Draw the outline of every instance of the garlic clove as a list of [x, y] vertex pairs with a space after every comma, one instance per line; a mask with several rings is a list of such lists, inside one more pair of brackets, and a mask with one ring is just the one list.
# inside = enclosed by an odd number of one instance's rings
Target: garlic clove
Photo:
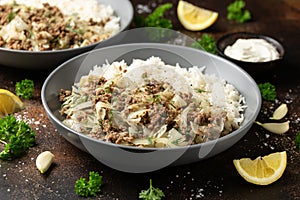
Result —
[[277, 134], [283, 134], [289, 130], [289, 121], [288, 121], [281, 123], [261, 123], [257, 121], [255, 123], [261, 126], [265, 129], [269, 131], [270, 132]]
[[37, 158], [36, 161], [36, 166], [41, 173], [45, 173], [49, 168], [53, 162], [54, 159], [54, 155], [49, 151], [45, 151], [41, 153], [40, 153]]
[[279, 120], [281, 119], [287, 114], [288, 110], [288, 108], [286, 104], [281, 104], [274, 112], [272, 117], [269, 118], [275, 120]]

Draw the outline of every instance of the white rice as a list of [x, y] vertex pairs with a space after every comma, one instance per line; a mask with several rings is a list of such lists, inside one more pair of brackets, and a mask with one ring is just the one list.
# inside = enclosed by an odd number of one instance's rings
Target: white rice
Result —
[[[217, 76], [205, 74], [205, 67], [193, 66], [189, 68], [181, 68], [178, 63], [174, 66], [166, 64], [158, 57], [151, 57], [145, 60], [134, 59], [130, 65], [123, 61], [118, 61], [111, 63], [106, 63], [101, 66], [95, 66], [88, 75], [81, 76], [72, 88], [72, 94], [65, 97], [61, 112], [67, 115], [63, 123], [77, 131], [105, 141], [128, 145], [139, 146], [170, 147], [183, 146], [210, 141], [230, 133], [239, 128], [244, 120], [244, 113], [246, 106], [245, 99], [234, 86]], [[155, 87], [152, 94], [144, 86], [152, 82], [155, 86], [155, 83], [163, 84], [164, 91], [156, 92]], [[170, 124], [165, 120], [169, 111], [177, 114]], [[156, 95], [160, 98], [168, 96], [173, 99], [154, 103]], [[141, 121], [146, 115], [146, 119], [152, 117], [148, 122]]]
[[[172, 85], [175, 90], [185, 92], [192, 92], [195, 97], [207, 101], [208, 99], [210, 106], [209, 110], [217, 114], [224, 111], [227, 113], [228, 122], [224, 125], [226, 130], [226, 126], [231, 126], [238, 128], [244, 119], [244, 111], [246, 107], [246, 103], [245, 99], [234, 86], [226, 82], [227, 81], [214, 75], [209, 75], [204, 73], [206, 67], [193, 66], [189, 68], [183, 68], [178, 64], [174, 66], [166, 64], [158, 57], [151, 57], [146, 60], [134, 59], [132, 64], [128, 65], [123, 61], [103, 64], [101, 67], [95, 66], [89, 75], [102, 76], [109, 80], [119, 76], [128, 77], [136, 82], [136, 85], [141, 85], [143, 80], [141, 76], [143, 72], [152, 73], [156, 80], [160, 79]], [[196, 92], [196, 89], [200, 89], [205, 92], [200, 93]]]

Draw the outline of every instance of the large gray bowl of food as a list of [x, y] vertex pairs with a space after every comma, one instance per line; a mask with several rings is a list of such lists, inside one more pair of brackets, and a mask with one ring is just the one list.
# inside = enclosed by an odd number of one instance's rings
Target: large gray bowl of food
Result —
[[62, 136], [71, 143], [82, 150], [87, 152], [106, 165], [117, 170], [135, 173], [140, 173], [158, 170], [171, 165], [181, 165], [200, 161], [219, 154], [239, 141], [250, 129], [259, 112], [261, 105], [261, 96], [256, 83], [245, 71], [233, 63], [224, 59], [201, 50], [170, 44], [134, 43], [117, 45], [94, 50], [80, 55], [64, 63], [54, 70], [44, 82], [41, 93], [43, 105], [49, 118]]
[[10, 67], [29, 69], [52, 69], [67, 60], [81, 53], [86, 52], [112, 39], [119, 33], [128, 28], [133, 18], [133, 8], [131, 2], [127, 0], [109, 1], [111, 0], [91, 0], [83, 1], [79, 0], [67, 1], [49, 0], [51, 1], [41, 0], [30, 0], [26, 1], [18, 0], [4, 0], [0, 2], [1, 13], [0, 34], [0, 65]]

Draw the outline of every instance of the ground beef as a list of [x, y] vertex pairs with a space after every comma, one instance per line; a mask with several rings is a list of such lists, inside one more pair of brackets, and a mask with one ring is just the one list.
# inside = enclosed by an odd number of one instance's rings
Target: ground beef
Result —
[[9, 37], [6, 39], [0, 36], [0, 47], [1, 47], [19, 50], [41, 51], [48, 50], [55, 50], [85, 46], [106, 39], [111, 36], [109, 33], [97, 33], [91, 30], [91, 26], [103, 27], [105, 23], [104, 21], [96, 22], [91, 19], [88, 21], [76, 21], [64, 15], [58, 7], [49, 5], [48, 3], [44, 3], [42, 9], [34, 8], [30, 8], [23, 5], [14, 4], [12, 5], [0, 5], [0, 29], [12, 21], [17, 16], [30, 27], [29, 29], [25, 29], [19, 32], [25, 37], [17, 38], [19, 39]]

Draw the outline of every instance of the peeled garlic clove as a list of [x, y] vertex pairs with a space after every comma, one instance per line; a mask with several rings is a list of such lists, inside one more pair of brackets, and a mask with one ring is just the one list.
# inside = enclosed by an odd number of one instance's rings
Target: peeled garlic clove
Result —
[[45, 151], [38, 155], [38, 156], [36, 160], [36, 165], [38, 169], [41, 173], [45, 173], [49, 168], [53, 162], [54, 159], [54, 155], [49, 151]]
[[286, 104], [281, 104], [274, 112], [272, 117], [270, 117], [270, 119], [279, 120], [283, 118], [287, 113], [288, 112], [288, 108]]
[[256, 125], [257, 124], [261, 126], [265, 129], [273, 133], [278, 134], [283, 134], [289, 130], [289, 121], [288, 121], [281, 123], [261, 123], [256, 121]]

